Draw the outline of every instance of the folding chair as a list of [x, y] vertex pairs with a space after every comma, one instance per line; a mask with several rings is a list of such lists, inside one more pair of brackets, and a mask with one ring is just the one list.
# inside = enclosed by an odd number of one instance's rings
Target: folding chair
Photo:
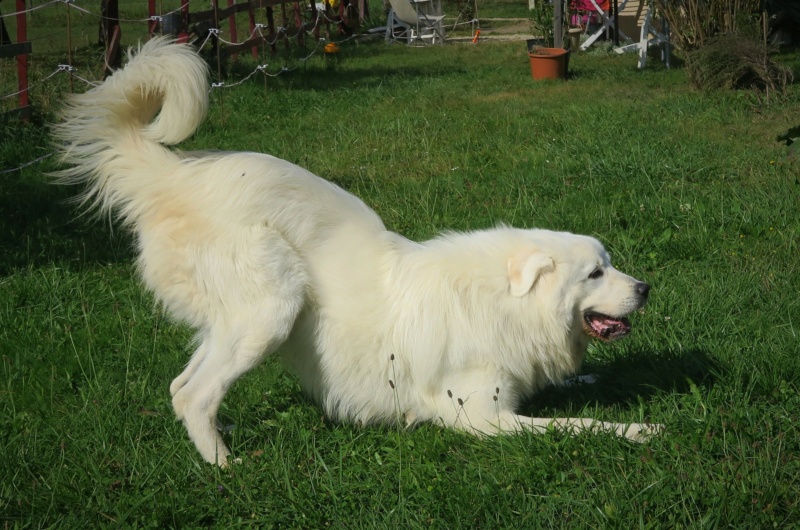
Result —
[[[613, 18], [609, 16], [610, 8], [610, 4], [609, 0], [576, 0], [577, 7], [579, 10], [583, 9], [591, 13], [599, 15], [600, 19], [600, 27], [593, 33], [581, 44], [580, 48], [583, 52], [590, 47], [601, 35], [608, 32], [615, 27]], [[621, 0], [617, 8], [619, 13], [624, 10], [628, 0]], [[620, 30], [618, 30], [620, 36], [629, 42], [633, 40]]]
[[615, 52], [622, 54], [628, 52], [635, 51], [639, 54], [638, 67], [640, 70], [646, 66], [648, 48], [652, 46], [661, 46], [661, 52], [662, 60], [668, 69], [670, 66], [670, 49], [668, 24], [666, 20], [662, 20], [663, 32], [658, 31], [653, 23], [652, 17], [653, 11], [652, 1], [650, 1], [646, 8], [646, 12], [642, 26], [639, 42], [615, 48]]
[[385, 37], [386, 42], [404, 39], [408, 45], [418, 41], [431, 44], [444, 43], [443, 21], [444, 17], [441, 6], [441, 0], [390, 0], [391, 9], [388, 15]]

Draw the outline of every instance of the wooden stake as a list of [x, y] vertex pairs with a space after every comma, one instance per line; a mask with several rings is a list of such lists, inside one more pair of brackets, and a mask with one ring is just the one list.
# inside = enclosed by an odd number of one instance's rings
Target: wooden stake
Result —
[[556, 0], [554, 3], [553, 26], [554, 48], [563, 48], [563, 0]]

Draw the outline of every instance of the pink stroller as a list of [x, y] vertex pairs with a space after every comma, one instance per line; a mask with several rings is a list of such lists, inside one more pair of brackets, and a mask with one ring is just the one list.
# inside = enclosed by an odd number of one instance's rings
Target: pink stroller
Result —
[[590, 24], [596, 24], [600, 23], [600, 18], [601, 14], [598, 9], [602, 10], [602, 14], [607, 14], [610, 9], [610, 0], [597, 0], [593, 4], [592, 0], [571, 0], [570, 5], [570, 24], [573, 26], [579, 26], [585, 30]]

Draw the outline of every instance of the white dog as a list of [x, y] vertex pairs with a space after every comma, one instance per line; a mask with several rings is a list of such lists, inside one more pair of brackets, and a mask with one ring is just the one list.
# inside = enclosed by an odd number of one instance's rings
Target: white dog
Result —
[[198, 347], [185, 369], [171, 384], [173, 406], [205, 461], [226, 465], [230, 453], [215, 426], [218, 407], [231, 385], [266, 356], [277, 351], [330, 418], [362, 423], [431, 421], [477, 434], [520, 430], [609, 431], [636, 441], [659, 429], [651, 425], [606, 423], [584, 418], [529, 418], [513, 413], [519, 402], [547, 384], [560, 381], [578, 370], [590, 338], [609, 340], [627, 335], [631, 326], [625, 316], [646, 304], [649, 286], [615, 270], [597, 239], [568, 233], [503, 227], [470, 233], [451, 233], [419, 244], [387, 230], [377, 215], [359, 199], [294, 164], [260, 153], [180, 152], [163, 147], [191, 136], [206, 115], [208, 90], [206, 65], [190, 47], [154, 38], [129, 57], [128, 64], [95, 89], [72, 98], [54, 134], [61, 142], [64, 181], [89, 183], [85, 201], [105, 211], [112, 210], [137, 234], [138, 264], [144, 282], [175, 317], [198, 329]]

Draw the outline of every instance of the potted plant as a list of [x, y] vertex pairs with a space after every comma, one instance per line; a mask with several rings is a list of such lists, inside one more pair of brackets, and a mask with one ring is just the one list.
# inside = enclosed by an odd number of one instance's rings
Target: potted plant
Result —
[[531, 75], [534, 80], [545, 79], [566, 79], [567, 72], [568, 50], [554, 47], [554, 9], [552, 4], [541, 0], [531, 9], [531, 25], [533, 33], [537, 38], [528, 40], [528, 52], [531, 69]]
[[554, 47], [554, 10], [553, 5], [545, 0], [538, 0], [534, 6], [530, 9], [531, 19], [531, 30], [534, 38], [528, 40], [528, 51], [532, 51], [534, 47]]

